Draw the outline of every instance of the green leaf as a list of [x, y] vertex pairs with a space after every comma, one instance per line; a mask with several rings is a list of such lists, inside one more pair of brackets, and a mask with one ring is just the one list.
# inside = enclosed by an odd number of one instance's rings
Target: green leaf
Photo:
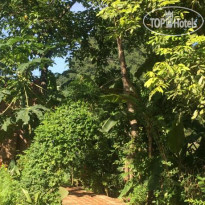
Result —
[[35, 105], [33, 106], [29, 106], [31, 107], [24, 108], [18, 111], [17, 114], [16, 121], [22, 120], [24, 124], [28, 124], [30, 120], [30, 115], [32, 115], [32, 113], [36, 115], [39, 120], [41, 120], [43, 117], [44, 112], [50, 110], [45, 107], [41, 105]]
[[35, 105], [31, 107], [29, 107], [30, 111], [31, 112], [32, 112], [36, 115], [39, 120], [41, 120], [43, 117], [44, 112], [49, 110], [49, 109], [41, 105]]
[[36, 58], [38, 59], [35, 59], [27, 63], [20, 64], [20, 65], [17, 70], [18, 72], [22, 73], [23, 72], [31, 66], [34, 65], [41, 63], [42, 58], [41, 60], [41, 58]]
[[183, 125], [181, 121], [180, 121], [177, 125], [176, 120], [173, 124], [171, 129], [169, 133], [168, 134], [168, 144], [170, 148], [170, 150], [174, 153], [179, 153], [180, 149], [181, 150], [183, 143], [185, 139], [184, 129]]
[[3, 123], [2, 127], [0, 128], [6, 132], [9, 126], [10, 124], [11, 126], [11, 118], [7, 118]]
[[108, 118], [110, 119], [107, 119], [102, 128], [102, 131], [105, 132], [109, 132], [117, 123], [117, 121], [112, 119], [113, 118]]
[[39, 192], [37, 193], [36, 193], [34, 197], [35, 201], [36, 205], [40, 197], [40, 192]]
[[34, 68], [40, 64], [42, 63], [46, 63], [50, 65], [52, 61], [53, 60], [51, 60], [47, 58], [36, 58], [29, 62], [20, 64], [17, 70], [17, 72], [23, 73], [24, 71], [32, 67], [33, 68]]
[[9, 46], [14, 44], [18, 42], [23, 40], [23, 38], [18, 36], [15, 36], [17, 37], [11, 38], [9, 39], [6, 44], [9, 45]]
[[0, 103], [1, 103], [4, 97], [4, 94], [2, 93], [0, 93]]
[[191, 119], [193, 120], [197, 118], [198, 114], [198, 110], [195, 110]]
[[28, 203], [32, 203], [31, 197], [30, 196], [27, 190], [26, 190], [22, 188], [22, 190], [26, 198]]
[[120, 195], [119, 198], [121, 198], [127, 194], [129, 192], [133, 186], [133, 182], [128, 182], [125, 186], [123, 190], [122, 190]]
[[27, 107], [26, 109], [22, 109], [18, 112], [17, 113], [16, 121], [22, 120], [24, 124], [28, 124], [28, 123], [30, 119], [29, 113], [29, 109]]

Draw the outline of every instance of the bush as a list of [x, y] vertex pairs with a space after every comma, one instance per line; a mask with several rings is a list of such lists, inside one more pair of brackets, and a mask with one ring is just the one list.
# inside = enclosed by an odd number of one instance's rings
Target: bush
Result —
[[18, 164], [22, 170], [21, 183], [23, 188], [25, 188], [33, 196], [38, 193], [41, 193], [42, 204], [60, 204], [60, 198], [58, 192], [59, 186], [66, 184], [70, 184], [76, 181], [94, 189], [98, 192], [105, 192], [105, 188], [114, 189], [109, 184], [113, 184], [119, 187], [120, 180], [116, 178], [115, 174], [113, 178], [113, 173], [117, 174], [117, 166], [113, 164], [117, 158], [116, 154], [111, 148], [113, 145], [112, 137], [121, 138], [116, 134], [107, 134], [106, 136], [100, 131], [101, 123], [99, 113], [97, 113], [92, 109], [90, 105], [84, 102], [76, 101], [78, 102], [71, 102], [46, 115], [44, 120], [35, 132], [36, 134], [34, 140], [29, 149], [25, 151], [25, 155], [21, 156]]
[[16, 205], [16, 203], [21, 197], [21, 192], [22, 194], [20, 187], [19, 182], [14, 179], [10, 174], [7, 169], [3, 165], [0, 169], [0, 204], [3, 205]]

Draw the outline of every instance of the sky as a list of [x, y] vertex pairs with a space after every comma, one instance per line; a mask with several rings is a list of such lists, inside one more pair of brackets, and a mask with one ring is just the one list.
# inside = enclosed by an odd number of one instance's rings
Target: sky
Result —
[[[55, 64], [51, 67], [49, 67], [49, 71], [50, 70], [54, 73], [62, 73], [66, 70], [68, 69], [68, 65], [69, 64], [65, 63], [65, 59], [64, 58], [60, 58], [58, 57], [54, 59]], [[75, 3], [73, 7], [72, 6], [71, 11], [83, 11], [84, 9], [85, 8], [81, 5], [83, 4], [77, 3]], [[37, 70], [33, 72], [34, 75], [39, 76], [40, 74], [41, 73]]]

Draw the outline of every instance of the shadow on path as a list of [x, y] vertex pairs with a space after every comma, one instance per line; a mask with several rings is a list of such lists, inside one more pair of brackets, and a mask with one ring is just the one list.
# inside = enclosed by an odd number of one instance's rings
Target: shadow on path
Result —
[[124, 205], [126, 204], [118, 199], [109, 197], [105, 195], [98, 195], [91, 192], [86, 191], [80, 187], [70, 187], [66, 189], [69, 191], [69, 195], [63, 200], [62, 205]]
[[68, 188], [69, 194], [70, 195], [74, 195], [78, 197], [88, 196], [92, 197], [96, 196], [96, 194], [89, 192], [88, 192], [84, 190], [80, 187], [76, 187], [72, 188]]

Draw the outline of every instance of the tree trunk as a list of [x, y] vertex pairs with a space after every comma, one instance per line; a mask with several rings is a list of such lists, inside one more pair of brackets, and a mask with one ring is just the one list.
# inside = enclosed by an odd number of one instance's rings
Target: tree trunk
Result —
[[[125, 172], [126, 176], [124, 180], [127, 181], [133, 178], [133, 173], [130, 167], [132, 165], [135, 153], [135, 143], [136, 139], [138, 136], [138, 126], [137, 121], [134, 117], [135, 109], [134, 105], [130, 102], [127, 102], [127, 107], [129, 116], [129, 120], [131, 131], [131, 142], [128, 155], [125, 164]], [[117, 39], [118, 51], [122, 77], [123, 89], [124, 94], [129, 95], [136, 95], [136, 93], [132, 84], [129, 79], [124, 51], [122, 43], [122, 40], [119, 36]]]
[[20, 154], [22, 154], [24, 150], [26, 150], [29, 146], [31, 142], [31, 139], [27, 138], [23, 130], [17, 130], [19, 131], [15, 131], [9, 138], [8, 136], [3, 140], [0, 143], [0, 168], [2, 164], [8, 166], [11, 161], [11, 160], [15, 160], [17, 155]]
[[42, 91], [41, 92], [45, 94], [46, 94], [47, 86], [47, 82], [48, 84], [47, 80], [48, 70], [48, 66], [49, 65], [45, 64], [41, 71], [41, 83]]
[[[147, 119], [147, 128], [146, 126], [148, 141], [148, 157], [151, 159], [153, 155], [153, 142], [152, 131], [151, 133], [152, 126], [150, 122], [149, 123], [149, 119]], [[149, 190], [148, 193], [147, 201], [147, 205], [151, 205], [153, 204], [152, 202], [154, 199], [154, 190]]]
[[5, 165], [8, 166], [10, 162], [10, 161], [14, 159], [16, 155], [16, 149], [17, 139], [17, 135], [18, 134], [14, 133], [15, 134], [9, 137], [6, 137], [0, 144], [0, 163]]

